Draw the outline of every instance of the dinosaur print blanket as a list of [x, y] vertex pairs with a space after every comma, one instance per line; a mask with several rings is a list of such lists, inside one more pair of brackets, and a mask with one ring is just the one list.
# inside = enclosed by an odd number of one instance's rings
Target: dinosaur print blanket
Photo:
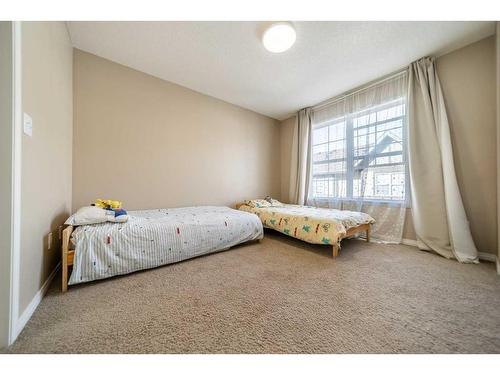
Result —
[[319, 208], [308, 206], [293, 205], [285, 204], [281, 206], [264, 207], [258, 208], [249, 206], [245, 204], [239, 207], [240, 210], [256, 214], [260, 219], [264, 227], [270, 228], [304, 241], [315, 244], [324, 244], [329, 245], [338, 244], [350, 228], [369, 223], [374, 223], [375, 221], [370, 215], [360, 212], [342, 210]]

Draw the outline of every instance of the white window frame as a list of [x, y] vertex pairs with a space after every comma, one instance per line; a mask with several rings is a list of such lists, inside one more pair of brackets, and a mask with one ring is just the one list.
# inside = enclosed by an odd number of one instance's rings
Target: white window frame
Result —
[[[407, 102], [405, 96], [400, 98], [383, 103], [357, 112], [349, 113], [343, 116], [313, 125], [312, 138], [312, 142], [314, 139], [314, 132], [319, 129], [333, 125], [341, 122], [345, 122], [346, 134], [345, 133], [346, 151], [346, 158], [332, 159], [314, 162], [311, 158], [311, 186], [315, 177], [323, 177], [328, 178], [336, 173], [332, 173], [317, 175], [313, 175], [313, 165], [325, 164], [337, 161], [346, 161], [346, 197], [316, 197], [312, 195], [312, 188], [310, 187], [310, 198], [320, 202], [335, 201], [356, 201], [361, 200], [366, 203], [397, 204], [405, 203], [406, 207], [410, 207], [410, 188], [408, 162], [407, 126], [408, 122]], [[404, 198], [400, 200], [396, 199], [357, 198], [353, 196], [354, 186], [353, 187], [354, 158], [362, 159], [362, 157], [354, 157], [354, 130], [353, 121], [366, 113], [373, 112], [375, 108], [378, 111], [393, 107], [400, 104], [404, 104], [404, 115], [380, 121], [366, 125], [366, 127], [371, 127], [398, 120], [402, 120], [402, 151], [383, 153], [375, 157], [383, 156], [402, 155], [402, 162], [385, 164], [381, 166], [403, 165], [405, 168], [405, 185]], [[333, 141], [329, 141], [317, 144], [311, 143], [311, 147], [330, 143]]]

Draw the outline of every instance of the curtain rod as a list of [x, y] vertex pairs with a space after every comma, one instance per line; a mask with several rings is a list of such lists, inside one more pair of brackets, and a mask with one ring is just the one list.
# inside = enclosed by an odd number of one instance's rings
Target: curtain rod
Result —
[[400, 75], [402, 75], [408, 72], [408, 67], [405, 68], [390, 74], [384, 78], [372, 82], [362, 86], [359, 86], [351, 91], [335, 97], [326, 100], [316, 105], [311, 107], [312, 110], [316, 110], [346, 98], [359, 92], [394, 78]]

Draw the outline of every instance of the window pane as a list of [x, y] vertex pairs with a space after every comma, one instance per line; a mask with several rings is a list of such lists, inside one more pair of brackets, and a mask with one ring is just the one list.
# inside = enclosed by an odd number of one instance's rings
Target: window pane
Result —
[[402, 142], [392, 142], [386, 146], [381, 152], [391, 152], [402, 151]]
[[394, 155], [389, 157], [389, 163], [393, 164], [398, 163], [403, 163], [403, 157], [400, 153], [399, 155]]
[[379, 165], [388, 164], [389, 162], [389, 157], [377, 157], [376, 159], [376, 163], [374, 164]]
[[327, 160], [328, 158], [328, 144], [325, 144], [317, 146], [313, 146], [313, 150], [312, 155], [313, 162]]
[[328, 127], [321, 127], [323, 128], [315, 129], [313, 132], [313, 145], [315, 145], [327, 142], [328, 140]]
[[345, 119], [313, 131], [313, 162], [323, 162], [312, 166], [312, 174], [311, 195], [315, 197], [330, 198], [343, 198], [350, 197], [371, 200], [404, 200], [406, 179], [404, 131], [405, 121], [405, 105], [401, 100], [366, 109], [360, 112], [346, 115]]
[[314, 176], [318, 175], [319, 174], [325, 174], [329, 172], [329, 166], [327, 163], [323, 163], [321, 164], [313, 164], [313, 168], [312, 172]]
[[329, 160], [334, 160], [341, 159], [345, 158], [345, 140], [339, 140], [341, 141], [330, 142], [329, 145]]
[[329, 166], [329, 171], [330, 173], [334, 173], [345, 172], [345, 162], [343, 161], [339, 162], [333, 162], [328, 164]]
[[370, 116], [368, 113], [367, 115], [361, 116], [354, 119], [353, 124], [354, 127], [359, 127], [364, 125], [368, 125], [370, 122]]
[[396, 166], [379, 167], [371, 168], [364, 170], [361, 177], [354, 179], [353, 194], [354, 198], [364, 197], [364, 199], [391, 200], [404, 200], [405, 182], [405, 169], [404, 165], [394, 165]]
[[329, 126], [329, 141], [333, 141], [344, 140], [345, 138], [345, 122], [340, 122]]

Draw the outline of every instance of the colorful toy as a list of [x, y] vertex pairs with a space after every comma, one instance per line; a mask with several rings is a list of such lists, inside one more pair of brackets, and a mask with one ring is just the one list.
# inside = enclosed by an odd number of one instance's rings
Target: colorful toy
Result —
[[122, 202], [114, 200], [107, 200], [97, 199], [95, 202], [95, 206], [105, 209], [111, 209], [115, 210], [116, 209], [120, 209], [122, 206]]

